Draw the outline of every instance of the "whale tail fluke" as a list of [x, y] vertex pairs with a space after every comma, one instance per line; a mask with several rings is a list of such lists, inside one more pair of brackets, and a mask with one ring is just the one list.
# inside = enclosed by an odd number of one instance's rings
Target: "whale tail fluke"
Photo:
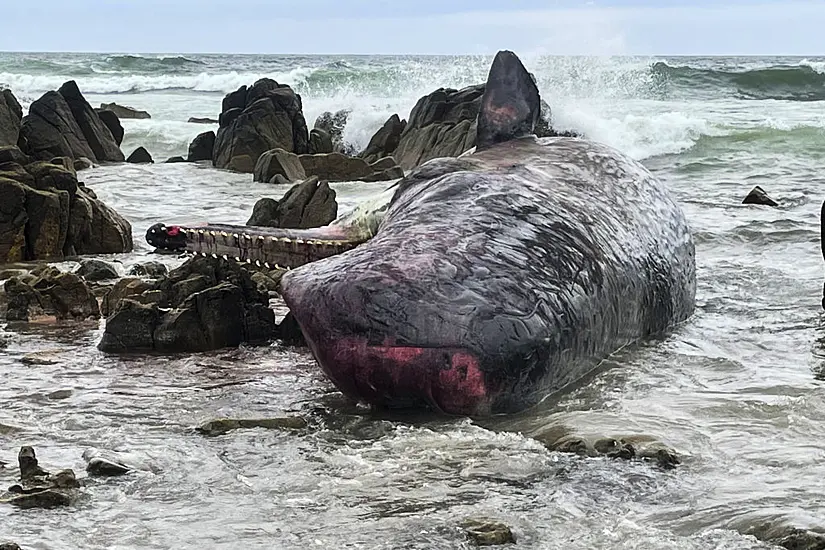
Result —
[[534, 80], [515, 53], [506, 50], [498, 52], [492, 64], [484, 92], [478, 117], [476, 148], [480, 150], [505, 141], [533, 134], [540, 115], [541, 108], [539, 91]]

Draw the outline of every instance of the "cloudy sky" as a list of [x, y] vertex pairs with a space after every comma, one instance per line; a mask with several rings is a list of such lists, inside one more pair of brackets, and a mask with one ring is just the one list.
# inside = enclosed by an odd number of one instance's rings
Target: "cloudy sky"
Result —
[[33, 0], [15, 0], [2, 8], [3, 15], [0, 51], [78, 51], [151, 53], [423, 53], [490, 53], [506, 47], [522, 52], [557, 54], [696, 54], [772, 54], [825, 55], [825, 0], [356, 0]]

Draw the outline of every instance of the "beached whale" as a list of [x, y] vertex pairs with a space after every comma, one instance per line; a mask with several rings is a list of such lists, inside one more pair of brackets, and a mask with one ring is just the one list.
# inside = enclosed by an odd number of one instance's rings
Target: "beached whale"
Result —
[[581, 379], [609, 355], [627, 345], [664, 332], [693, 314], [696, 290], [694, 244], [686, 218], [665, 187], [641, 165], [610, 147], [576, 138], [536, 138], [532, 135], [541, 104], [534, 80], [513, 52], [503, 51], [493, 61], [479, 114], [476, 150], [462, 157], [429, 161], [399, 181], [376, 229], [344, 222], [305, 232], [222, 226], [200, 229], [157, 226], [147, 238], [156, 246], [222, 253], [252, 261], [284, 259], [300, 266], [283, 275], [281, 292], [322, 369], [342, 392], [357, 400], [388, 407], [427, 407], [451, 414], [484, 415], [522, 410]]

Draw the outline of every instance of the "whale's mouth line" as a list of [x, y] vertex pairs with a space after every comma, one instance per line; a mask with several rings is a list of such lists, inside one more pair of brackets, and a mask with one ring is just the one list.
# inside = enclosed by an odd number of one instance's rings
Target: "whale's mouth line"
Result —
[[146, 243], [159, 249], [176, 252], [188, 252], [198, 255], [211, 256], [274, 269], [291, 269], [351, 250], [369, 239], [350, 236], [344, 231], [336, 228], [323, 228], [303, 230], [212, 224], [191, 227], [176, 225], [155, 224], [146, 231]]

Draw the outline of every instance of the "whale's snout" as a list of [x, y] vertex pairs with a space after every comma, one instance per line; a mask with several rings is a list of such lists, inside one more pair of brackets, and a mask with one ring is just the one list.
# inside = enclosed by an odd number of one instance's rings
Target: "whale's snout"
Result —
[[463, 346], [446, 330], [438, 330], [445, 337], [439, 343], [428, 333], [436, 322], [392, 292], [393, 285], [388, 285], [383, 292], [374, 288], [368, 290], [354, 280], [341, 284], [315, 284], [302, 279], [310, 275], [305, 270], [301, 277], [294, 271], [286, 275], [282, 285], [283, 296], [323, 371], [342, 392], [355, 400], [386, 408], [413, 408], [428, 407], [438, 412], [459, 415], [489, 415], [492, 409], [495, 392], [481, 367], [482, 361], [475, 352]]

